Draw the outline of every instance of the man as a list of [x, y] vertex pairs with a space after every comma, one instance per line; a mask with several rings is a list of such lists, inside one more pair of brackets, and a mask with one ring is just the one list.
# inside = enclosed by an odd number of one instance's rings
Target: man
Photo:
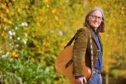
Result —
[[[86, 16], [85, 20], [84, 27], [79, 29], [77, 32], [77, 38], [75, 40], [73, 48], [73, 73], [75, 77], [76, 81], [77, 84], [87, 84], [85, 83], [94, 84], [102, 84], [102, 78], [101, 74], [102, 70], [102, 63], [103, 65], [102, 59], [102, 55], [103, 51], [102, 46], [100, 39], [99, 33], [102, 32], [104, 32], [104, 25], [105, 27], [104, 21], [104, 17], [103, 12], [101, 8], [95, 8], [91, 10], [90, 10]], [[86, 66], [90, 67], [92, 71], [92, 74], [90, 79], [88, 80], [87, 81], [84, 75], [84, 73], [83, 66], [84, 68], [84, 64], [85, 62]]]

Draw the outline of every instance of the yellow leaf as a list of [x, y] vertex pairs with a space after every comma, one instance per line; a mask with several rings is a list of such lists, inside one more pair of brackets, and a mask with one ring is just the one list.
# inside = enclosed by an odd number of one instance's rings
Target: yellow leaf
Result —
[[55, 16], [55, 20], [58, 20], [59, 19], [58, 16]]
[[6, 6], [5, 4], [1, 4], [1, 8], [4, 8], [5, 10]]
[[9, 13], [9, 9], [6, 9], [6, 13]]
[[45, 3], [49, 3], [49, 0], [43, 0]]
[[55, 14], [56, 10], [54, 9], [53, 8], [52, 13]]

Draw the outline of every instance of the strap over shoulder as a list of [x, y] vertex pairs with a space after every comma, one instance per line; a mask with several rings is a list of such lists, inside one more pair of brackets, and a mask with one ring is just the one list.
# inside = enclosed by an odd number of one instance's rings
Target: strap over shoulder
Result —
[[80, 32], [84, 31], [91, 32], [87, 30], [89, 29], [85, 27], [81, 27], [83, 28], [79, 28], [75, 34], [67, 44], [64, 48], [66, 48], [68, 46], [72, 44], [72, 43], [77, 37]]
[[74, 39], [76, 38], [77, 34], [77, 32], [67, 44], [64, 48], [65, 48], [70, 45], [71, 45]]
[[79, 28], [75, 34], [67, 44], [64, 48], [65, 48], [70, 45], [71, 45], [73, 41], [77, 38], [78, 33], [84, 30], [84, 28]]

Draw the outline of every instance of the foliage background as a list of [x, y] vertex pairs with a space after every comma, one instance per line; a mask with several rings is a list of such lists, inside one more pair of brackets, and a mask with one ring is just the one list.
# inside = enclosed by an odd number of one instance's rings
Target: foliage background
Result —
[[57, 73], [55, 69], [54, 64], [56, 58], [59, 53], [63, 49], [66, 44], [75, 33], [78, 28], [82, 27], [85, 15], [91, 8], [97, 6], [101, 7], [104, 11], [106, 19], [106, 32], [103, 34], [101, 34], [104, 47], [104, 57], [103, 55], [104, 62], [104, 66], [103, 75], [109, 74], [110, 77], [116, 78], [121, 77], [125, 77], [126, 73], [125, 69], [126, 63], [126, 38], [125, 40], [126, 34], [126, 23], [125, 25], [126, 19], [126, 1], [124, 0], [67, 0], [0, 0], [0, 57], [0, 82], [7, 84], [15, 84], [19, 83], [20, 84], [59, 84], [68, 83], [68, 79]]

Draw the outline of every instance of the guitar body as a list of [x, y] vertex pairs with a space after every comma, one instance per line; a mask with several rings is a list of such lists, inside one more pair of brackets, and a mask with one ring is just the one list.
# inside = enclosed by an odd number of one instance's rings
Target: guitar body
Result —
[[[55, 62], [55, 67], [57, 71], [58, 72], [63, 75], [68, 77], [70, 81], [71, 84], [76, 84], [74, 75], [73, 74], [73, 62], [70, 62], [71, 58], [72, 60], [73, 50], [73, 46], [70, 45], [66, 47], [60, 54], [57, 58]], [[89, 80], [91, 76], [91, 69], [85, 65], [84, 68], [84, 76], [85, 76], [87, 80]], [[68, 65], [68, 66], [65, 65], [69, 64]]]

